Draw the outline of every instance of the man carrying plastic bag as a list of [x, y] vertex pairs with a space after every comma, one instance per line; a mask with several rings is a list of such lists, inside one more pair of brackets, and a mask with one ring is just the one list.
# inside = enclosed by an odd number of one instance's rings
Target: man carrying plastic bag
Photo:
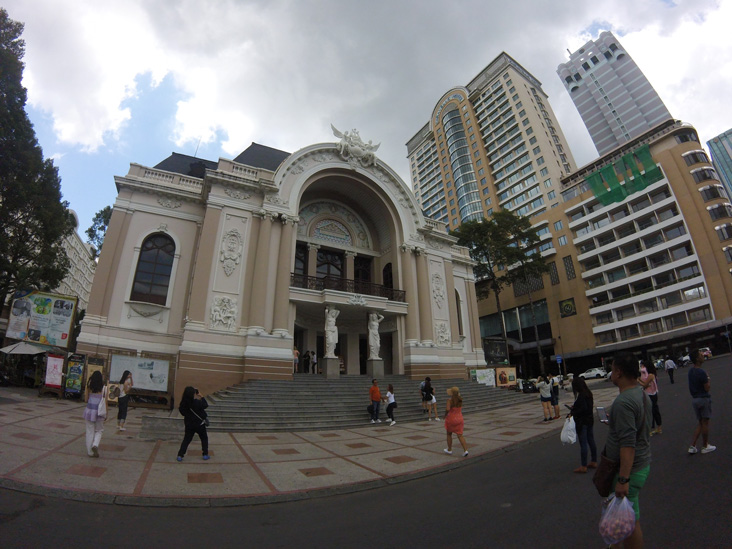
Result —
[[639, 368], [637, 359], [629, 353], [621, 353], [615, 357], [612, 365], [611, 380], [619, 389], [619, 393], [612, 405], [609, 418], [609, 431], [604, 452], [605, 456], [619, 465], [613, 481], [615, 500], [626, 499], [631, 503], [635, 513], [635, 524], [631, 534], [624, 540], [622, 546], [626, 549], [643, 547], [643, 539], [640, 521], [639, 494], [649, 475], [651, 462], [650, 435], [652, 416], [651, 406], [643, 390], [638, 384]]

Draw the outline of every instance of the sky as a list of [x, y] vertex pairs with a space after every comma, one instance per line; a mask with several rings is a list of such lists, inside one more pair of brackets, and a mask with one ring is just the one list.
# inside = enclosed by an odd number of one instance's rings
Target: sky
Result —
[[611, 3], [570, 0], [451, 0], [371, 0], [367, 2], [348, 0], [122, 0], [114, 3], [95, 0], [3, 0], [10, 18], [25, 24], [26, 55], [23, 85], [28, 89], [27, 109], [45, 156], [53, 158], [62, 178], [62, 193], [80, 219], [79, 233], [90, 227], [94, 214], [116, 200], [115, 175], [126, 176], [131, 163], [153, 166], [175, 151], [210, 160], [235, 157], [253, 142], [292, 152], [317, 142], [336, 142], [329, 124], [343, 131], [357, 127], [363, 140], [381, 144], [377, 155], [409, 183], [405, 144], [425, 124], [441, 95], [453, 86], [464, 86], [504, 50], [541, 81], [579, 167], [599, 156], [565, 88], [556, 73], [557, 66], [602, 30], [612, 31], [655, 88], [673, 116], [695, 126], [704, 142], [732, 127], [732, 40], [732, 0], [615, 0]]

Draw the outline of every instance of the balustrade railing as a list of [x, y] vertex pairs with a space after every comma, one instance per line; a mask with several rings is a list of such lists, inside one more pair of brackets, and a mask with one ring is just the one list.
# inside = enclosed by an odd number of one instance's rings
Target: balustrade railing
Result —
[[327, 289], [386, 298], [393, 301], [406, 302], [406, 291], [389, 288], [385, 286], [362, 281], [337, 277], [325, 277], [321, 278], [292, 273], [290, 285], [291, 287], [317, 290], [321, 291]]

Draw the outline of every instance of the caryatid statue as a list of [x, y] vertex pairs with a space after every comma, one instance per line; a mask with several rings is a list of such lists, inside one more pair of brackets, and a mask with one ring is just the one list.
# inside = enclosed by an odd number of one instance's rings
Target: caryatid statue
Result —
[[385, 317], [375, 312], [369, 313], [368, 326], [369, 359], [370, 360], [376, 360], [380, 359], [379, 355], [380, 345], [379, 324]]
[[335, 349], [338, 342], [338, 329], [336, 324], [336, 320], [340, 313], [340, 311], [334, 307], [327, 305], [325, 309], [325, 351], [324, 358], [336, 358], [335, 353]]

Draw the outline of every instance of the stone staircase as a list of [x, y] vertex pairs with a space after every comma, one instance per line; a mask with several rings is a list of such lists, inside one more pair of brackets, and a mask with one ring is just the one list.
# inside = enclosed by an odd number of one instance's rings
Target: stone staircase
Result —
[[[319, 375], [295, 374], [293, 381], [252, 380], [207, 396], [210, 431], [237, 432], [306, 431], [362, 427], [370, 423], [366, 408], [369, 404], [369, 389], [372, 381], [365, 376], [343, 376], [337, 379], [326, 379]], [[468, 414], [537, 400], [536, 395], [527, 395], [511, 390], [491, 388], [469, 380], [433, 380], [440, 418], [444, 414], [447, 387], [458, 386], [464, 399], [463, 412]], [[393, 385], [398, 407], [395, 411], [396, 423], [427, 421], [420, 404], [419, 387], [420, 381], [408, 379], [402, 376], [387, 376], [379, 380], [380, 391], [385, 395], [389, 384]], [[381, 421], [386, 421], [386, 405], [382, 404], [380, 414]]]

